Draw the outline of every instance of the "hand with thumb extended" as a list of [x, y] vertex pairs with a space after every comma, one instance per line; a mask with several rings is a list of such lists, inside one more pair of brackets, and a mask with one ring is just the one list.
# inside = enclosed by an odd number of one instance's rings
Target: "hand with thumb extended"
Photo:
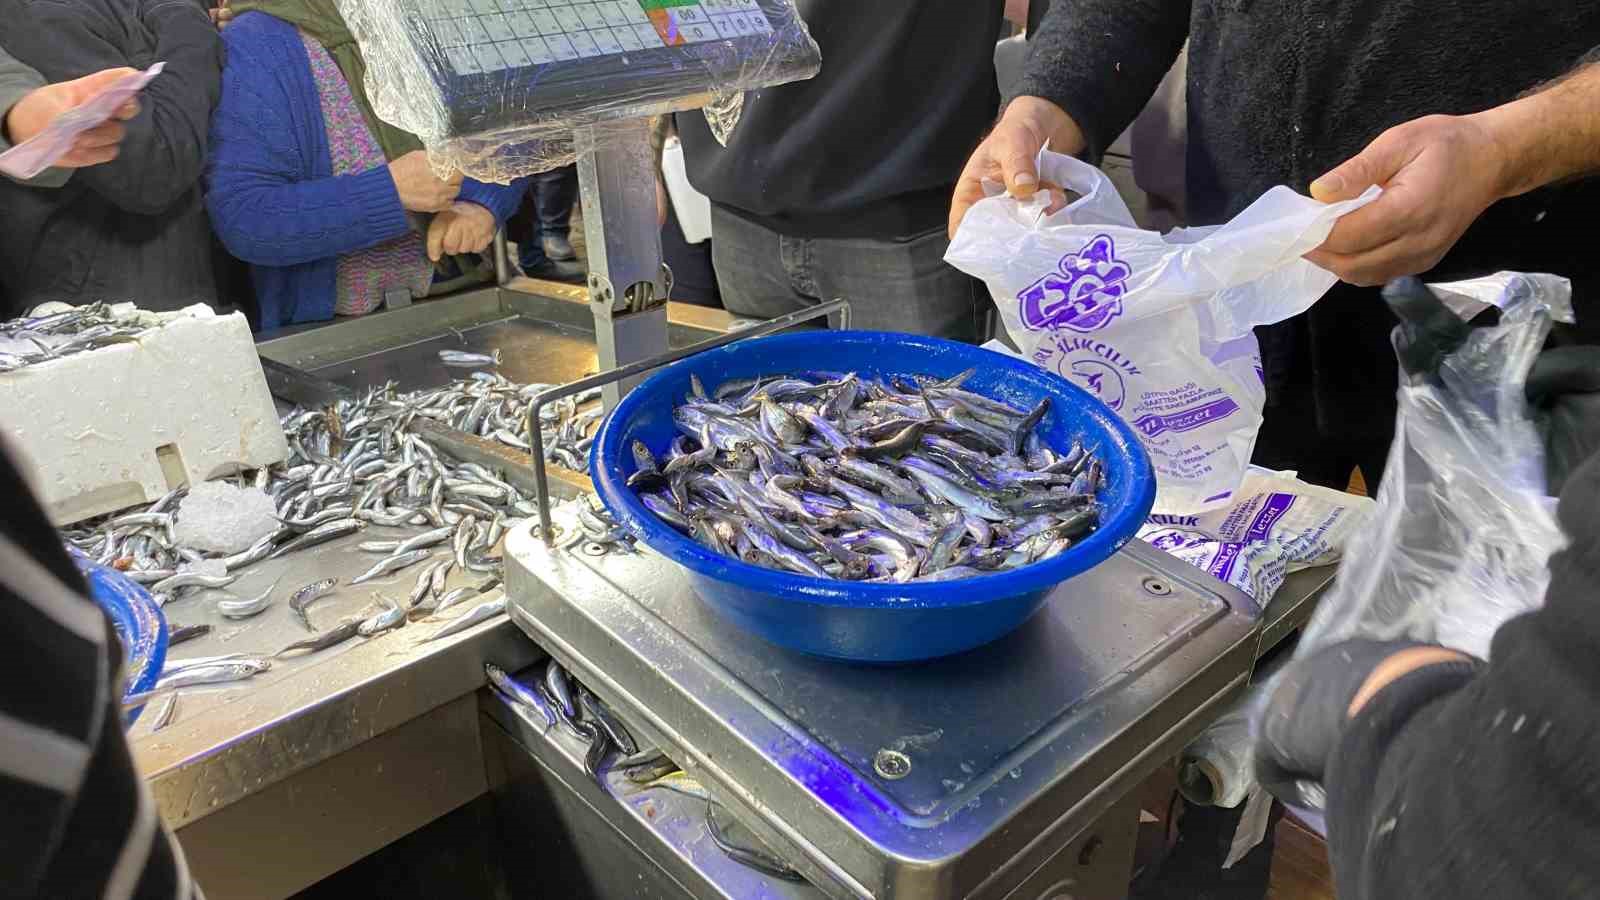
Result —
[[1304, 258], [1354, 284], [1374, 287], [1397, 277], [1425, 272], [1437, 264], [1478, 216], [1490, 205], [1508, 194], [1503, 185], [1506, 167], [1501, 146], [1481, 120], [1473, 116], [1427, 116], [1387, 130], [1356, 155], [1312, 183], [1310, 192], [1317, 201], [1332, 202], [1354, 198], [1374, 184], [1383, 187], [1383, 194], [1373, 202], [1339, 219], [1326, 241]]

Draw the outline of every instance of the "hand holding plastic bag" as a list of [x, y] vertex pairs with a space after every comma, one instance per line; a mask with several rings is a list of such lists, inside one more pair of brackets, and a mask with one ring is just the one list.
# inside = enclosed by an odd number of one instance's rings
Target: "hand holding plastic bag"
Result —
[[[1412, 278], [1395, 282], [1384, 292], [1402, 323], [1394, 337], [1402, 368], [1396, 430], [1372, 525], [1354, 537], [1346, 549], [1346, 565], [1309, 624], [1298, 652], [1303, 655], [1351, 637], [1432, 642], [1486, 658], [1493, 633], [1508, 618], [1539, 606], [1548, 582], [1547, 559], [1566, 542], [1554, 518], [1546, 481], [1544, 445], [1524, 396], [1524, 382], [1554, 321], [1572, 321], [1570, 282], [1556, 276], [1503, 273], [1486, 278], [1435, 286], [1431, 294]], [[1501, 309], [1498, 325], [1468, 329], [1464, 320], [1491, 305]]]
[[1039, 155], [1039, 176], [1082, 196], [1063, 210], [1046, 215], [1049, 198], [1042, 193], [1024, 202], [996, 193], [966, 213], [945, 260], [987, 283], [1012, 339], [1028, 358], [1087, 387], [1140, 432], [1159, 477], [1156, 513], [1192, 513], [1227, 501], [1239, 486], [1251, 456], [1265, 398], [1253, 326], [1280, 321], [1305, 310], [1331, 287], [1336, 277], [1300, 258], [1323, 241], [1338, 218], [1377, 197], [1377, 187], [1348, 202], [1326, 205], [1281, 186], [1270, 190], [1226, 225], [1173, 231], [1165, 235], [1139, 229], [1109, 178], [1095, 168], [1070, 157], [1044, 152]]

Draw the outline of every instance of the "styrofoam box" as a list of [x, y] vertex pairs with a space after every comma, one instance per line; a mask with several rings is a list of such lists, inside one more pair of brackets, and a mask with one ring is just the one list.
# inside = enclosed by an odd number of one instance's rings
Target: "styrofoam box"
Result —
[[111, 345], [0, 374], [0, 423], [11, 447], [25, 456], [33, 485], [54, 522], [60, 526], [158, 499], [173, 488], [283, 461], [288, 449], [245, 317], [240, 314], [218, 315], [203, 305], [189, 308], [167, 323], [143, 333], [137, 342]]

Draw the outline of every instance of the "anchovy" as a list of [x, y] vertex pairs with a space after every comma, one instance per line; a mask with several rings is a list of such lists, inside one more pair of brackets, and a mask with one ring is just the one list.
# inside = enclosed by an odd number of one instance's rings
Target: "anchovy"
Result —
[[192, 571], [178, 573], [153, 585], [148, 589], [153, 593], [175, 593], [182, 588], [193, 587], [218, 588], [225, 587], [238, 579], [240, 575], [230, 575], [214, 576]]
[[380, 599], [386, 607], [359, 623], [357, 631], [360, 636], [368, 637], [405, 625], [407, 609], [396, 602], [380, 595]]
[[503, 670], [491, 663], [485, 663], [485, 673], [494, 690], [514, 705], [536, 712], [543, 721], [546, 728], [555, 725], [558, 720], [558, 716], [540, 692], [522, 685]]
[[563, 668], [552, 658], [547, 664], [543, 684], [555, 701], [557, 709], [569, 720], [577, 716], [577, 710], [570, 684]]
[[245, 618], [256, 615], [266, 609], [278, 584], [282, 580], [282, 575], [258, 595], [252, 598], [244, 599], [233, 597], [222, 599], [217, 602], [218, 612], [226, 618], [235, 619]]
[[150, 733], [158, 732], [172, 723], [176, 717], [179, 694], [174, 691], [168, 695], [162, 706], [157, 710]]
[[359, 584], [404, 569], [433, 555], [433, 551], [428, 549], [420, 549], [391, 556], [379, 561], [361, 575], [351, 580], [352, 585]]
[[501, 350], [497, 348], [490, 354], [482, 354], [451, 350], [441, 350], [438, 355], [442, 363], [448, 366], [461, 367], [470, 367], [496, 365], [501, 364]]
[[274, 657], [281, 657], [290, 653], [303, 650], [312, 653], [327, 649], [349, 640], [357, 635], [363, 623], [362, 619], [349, 619], [320, 634], [292, 643], [276, 653]]
[[397, 555], [437, 545], [448, 539], [454, 531], [449, 527], [441, 527], [418, 534], [401, 542], [393, 549]]
[[198, 685], [227, 683], [252, 677], [271, 668], [271, 660], [246, 658], [204, 666], [187, 667], [157, 680], [154, 690], [161, 691]]
[[703, 801], [711, 800], [709, 793], [703, 785], [697, 780], [683, 771], [677, 770], [666, 774], [641, 786], [638, 791], [658, 788], [668, 790]]
[[208, 624], [197, 624], [195, 625], [173, 625], [169, 627], [168, 642], [168, 648], [174, 647], [189, 640], [203, 636], [211, 632], [212, 626]]
[[506, 600], [503, 596], [497, 599], [483, 603], [450, 621], [422, 641], [429, 642], [458, 633], [499, 615], [505, 611]]
[[274, 559], [289, 553], [330, 541], [353, 533], [366, 527], [366, 523], [356, 518], [342, 518], [321, 525], [283, 545], [269, 555], [268, 559]]
[[596, 722], [610, 740], [624, 756], [630, 756], [638, 752], [638, 745], [621, 721], [596, 697], [586, 688], [580, 686], [578, 696], [580, 708], [586, 716]]
[[430, 591], [434, 573], [442, 566], [448, 563], [448, 560], [442, 560], [424, 568], [419, 574], [407, 601], [407, 608], [415, 608]]
[[289, 603], [289, 607], [300, 619], [302, 623], [308, 630], [312, 630], [309, 621], [307, 610], [310, 604], [317, 599], [332, 590], [338, 582], [337, 577], [331, 577], [307, 585], [295, 591], [291, 596]]

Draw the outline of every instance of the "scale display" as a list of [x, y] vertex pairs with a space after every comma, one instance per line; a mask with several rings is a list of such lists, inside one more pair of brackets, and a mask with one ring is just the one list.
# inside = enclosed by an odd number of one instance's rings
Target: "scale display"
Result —
[[440, 0], [438, 11], [428, 19], [450, 65], [457, 74], [479, 74], [555, 62], [593, 58], [632, 51], [653, 50], [773, 32], [757, 0], [609, 0], [600, 3], [577, 0]]
[[427, 133], [449, 137], [470, 137], [547, 122], [575, 122], [621, 112], [629, 114], [715, 91], [744, 90], [811, 77], [821, 66], [816, 47], [789, 0], [388, 0], [375, 3], [393, 24], [381, 31], [404, 37], [413, 61], [409, 66], [390, 54], [403, 42], [385, 41], [364, 48], [370, 57], [378, 52], [415, 73], [418, 65], [432, 80], [439, 102], [416, 105], [440, 120]]

